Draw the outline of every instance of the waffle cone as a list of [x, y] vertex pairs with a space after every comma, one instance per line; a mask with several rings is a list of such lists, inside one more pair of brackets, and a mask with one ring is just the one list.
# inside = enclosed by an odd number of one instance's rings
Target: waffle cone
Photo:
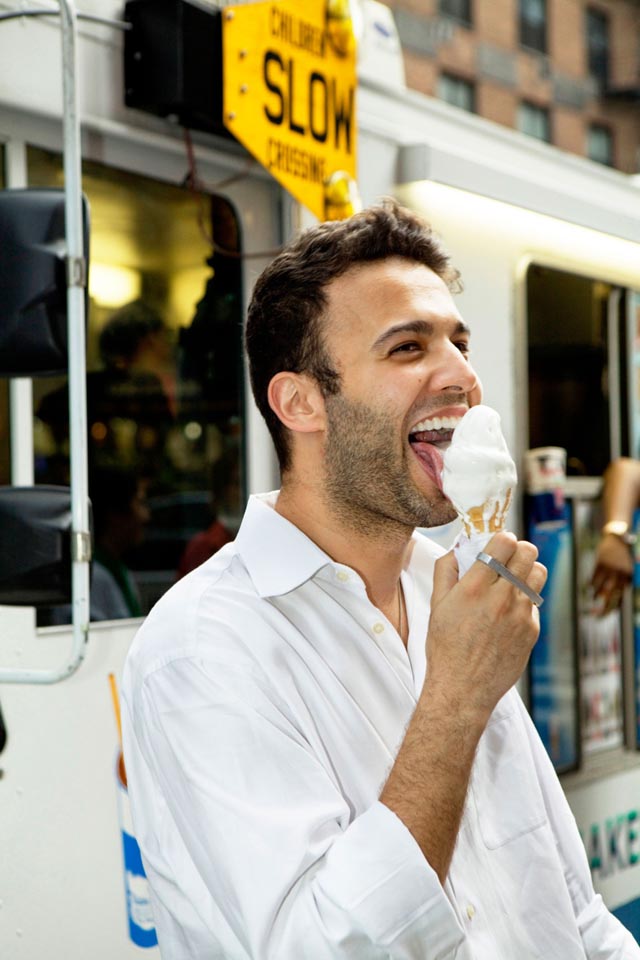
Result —
[[506, 516], [511, 501], [512, 491], [509, 487], [504, 502], [497, 499], [486, 502], [482, 505], [470, 508], [463, 521], [466, 534], [470, 537], [474, 533], [494, 534], [504, 529]]

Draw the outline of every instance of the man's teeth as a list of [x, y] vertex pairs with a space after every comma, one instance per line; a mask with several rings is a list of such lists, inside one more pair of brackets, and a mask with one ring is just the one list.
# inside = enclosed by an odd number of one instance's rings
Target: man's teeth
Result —
[[414, 426], [411, 431], [412, 434], [425, 431], [442, 430], [453, 430], [458, 424], [461, 418], [453, 416], [447, 416], [443, 417], [434, 417], [425, 419]]

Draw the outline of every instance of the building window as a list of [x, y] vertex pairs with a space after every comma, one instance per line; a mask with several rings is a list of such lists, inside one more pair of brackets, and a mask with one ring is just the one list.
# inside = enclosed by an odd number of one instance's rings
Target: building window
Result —
[[437, 97], [450, 104], [470, 112], [475, 112], [475, 93], [473, 84], [463, 79], [447, 73], [442, 73], [438, 79], [437, 90]]
[[609, 24], [607, 16], [598, 10], [588, 8], [586, 14], [586, 32], [588, 68], [590, 76], [596, 78], [604, 87], [607, 83], [609, 74]]
[[546, 53], [546, 25], [547, 21], [546, 10], [546, 0], [519, 0], [519, 34], [520, 44], [527, 47], [543, 53]]
[[587, 141], [587, 155], [592, 160], [609, 166], [613, 166], [613, 138], [611, 130], [607, 127], [597, 124], [593, 124], [589, 126]]
[[471, 25], [472, 21], [471, 6], [471, 0], [440, 0], [439, 5], [439, 10], [440, 14], [452, 17], [467, 25]]
[[518, 130], [537, 139], [547, 142], [551, 141], [550, 128], [550, 117], [548, 109], [527, 102], [523, 102], [518, 106], [517, 126]]

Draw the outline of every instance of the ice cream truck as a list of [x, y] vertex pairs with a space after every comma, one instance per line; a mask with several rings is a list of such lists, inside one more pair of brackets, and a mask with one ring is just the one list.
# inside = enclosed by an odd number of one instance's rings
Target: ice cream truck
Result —
[[[634, 639], [633, 604], [604, 620], [595, 617], [588, 593], [602, 471], [617, 454], [640, 455], [640, 185], [633, 179], [406, 89], [398, 37], [390, 10], [375, 0], [224, 4], [213, 0], [82, 0], [42, 0], [36, 11], [20, 0], [0, 0], [0, 835], [0, 956], [10, 959], [159, 956], [144, 870], [131, 821], [119, 733], [119, 684], [124, 657], [141, 618], [194, 559], [193, 545], [233, 538], [248, 494], [278, 486], [277, 464], [269, 437], [252, 401], [242, 354], [241, 324], [255, 278], [289, 237], [306, 225], [391, 194], [423, 215], [439, 234], [463, 277], [460, 310], [473, 330], [473, 361], [484, 383], [484, 401], [497, 410], [521, 476], [509, 523], [519, 533], [556, 536], [544, 644], [521, 688], [556, 764], [583, 836], [597, 889], [636, 937], [640, 937], [640, 850], [639, 655]], [[560, 450], [559, 481], [553, 488], [527, 490], [528, 451]], [[535, 497], [551, 493], [557, 513], [547, 527]], [[428, 532], [449, 544], [455, 529]]]

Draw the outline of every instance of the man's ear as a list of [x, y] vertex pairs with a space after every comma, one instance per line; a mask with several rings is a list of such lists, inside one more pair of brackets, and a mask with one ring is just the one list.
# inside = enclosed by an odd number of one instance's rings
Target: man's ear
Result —
[[316, 381], [306, 374], [284, 371], [276, 374], [271, 380], [268, 390], [268, 401], [271, 408], [285, 426], [295, 432], [311, 433], [323, 430], [325, 423], [325, 404], [321, 391]]

